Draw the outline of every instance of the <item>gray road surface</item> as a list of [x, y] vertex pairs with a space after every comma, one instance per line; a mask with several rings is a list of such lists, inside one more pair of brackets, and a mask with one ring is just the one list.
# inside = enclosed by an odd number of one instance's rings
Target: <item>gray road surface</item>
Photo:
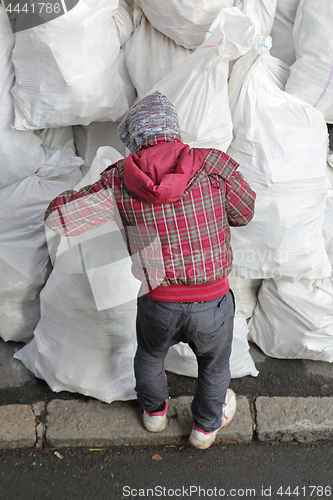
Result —
[[333, 443], [313, 445], [273, 445], [256, 443], [246, 446], [223, 447], [216, 445], [205, 451], [197, 450], [188, 446], [90, 449], [52, 449], [41, 451], [33, 450], [0, 452], [0, 500], [35, 500], [46, 499], [57, 500], [66, 499], [118, 500], [140, 498], [150, 499], [203, 498], [248, 498], [281, 500], [302, 499], [316, 500], [333, 499]]

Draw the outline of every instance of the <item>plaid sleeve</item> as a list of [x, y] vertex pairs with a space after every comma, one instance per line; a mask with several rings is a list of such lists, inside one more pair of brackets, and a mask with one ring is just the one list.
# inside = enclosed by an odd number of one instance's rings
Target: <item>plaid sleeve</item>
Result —
[[114, 219], [114, 206], [112, 190], [110, 187], [106, 187], [102, 180], [95, 183], [84, 187], [78, 191], [66, 191], [61, 194], [51, 202], [46, 211], [44, 220], [46, 225], [59, 235], [75, 236]]
[[228, 221], [231, 226], [243, 226], [249, 223], [253, 217], [256, 194], [246, 182], [240, 173], [235, 170], [226, 182], [226, 206]]

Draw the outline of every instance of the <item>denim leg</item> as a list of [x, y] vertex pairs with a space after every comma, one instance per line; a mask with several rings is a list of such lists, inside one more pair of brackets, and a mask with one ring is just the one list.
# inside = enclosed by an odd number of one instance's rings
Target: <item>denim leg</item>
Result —
[[195, 395], [191, 406], [194, 422], [200, 428], [208, 432], [218, 429], [222, 424], [222, 408], [230, 381], [230, 373], [229, 362], [233, 333], [234, 311], [234, 301], [230, 291], [223, 298], [215, 301], [215, 308], [211, 308], [210, 303], [206, 303], [208, 308], [203, 307], [201, 312], [193, 315], [196, 331], [192, 333], [192, 337], [189, 343], [197, 357], [198, 365], [198, 377]]
[[135, 389], [137, 393], [137, 397], [138, 401], [143, 408], [149, 411], [154, 411], [168, 398], [169, 394], [166, 383], [164, 367], [164, 357], [160, 358], [152, 355], [139, 345], [134, 360], [134, 366], [136, 381], [136, 385]]
[[164, 360], [170, 346], [177, 342], [178, 331], [180, 330], [180, 321], [181, 315], [177, 313], [177, 304], [152, 301], [147, 297], [143, 295], [138, 300], [137, 324], [136, 322], [138, 347], [134, 360], [134, 368], [136, 380], [136, 386], [137, 398], [141, 406], [148, 411], [153, 411], [167, 399], [169, 394], [165, 377]]

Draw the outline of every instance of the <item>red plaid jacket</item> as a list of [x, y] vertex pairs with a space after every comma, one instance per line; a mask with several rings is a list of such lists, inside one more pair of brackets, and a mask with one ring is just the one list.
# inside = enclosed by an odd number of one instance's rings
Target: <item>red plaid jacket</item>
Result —
[[[255, 194], [237, 171], [238, 164], [223, 152], [213, 149], [190, 148], [182, 143], [178, 136], [159, 136], [151, 139], [144, 144], [138, 155], [132, 154], [107, 168], [102, 174], [99, 181], [78, 191], [68, 191], [60, 195], [49, 205], [45, 217], [46, 224], [57, 233], [68, 235], [76, 235], [120, 216], [119, 227], [123, 226], [129, 251], [133, 260], [132, 273], [145, 284], [144, 290], [154, 300], [175, 301], [189, 301], [212, 300], [225, 294], [229, 287], [227, 277], [230, 272], [232, 263], [232, 252], [230, 244], [230, 226], [244, 226], [253, 218]], [[154, 168], [160, 162], [162, 167]]]

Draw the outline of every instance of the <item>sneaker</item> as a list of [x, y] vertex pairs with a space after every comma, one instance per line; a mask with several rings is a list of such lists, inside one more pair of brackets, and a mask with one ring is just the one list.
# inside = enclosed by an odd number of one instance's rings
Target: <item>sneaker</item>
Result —
[[236, 410], [236, 397], [235, 392], [228, 388], [226, 395], [225, 402], [223, 406], [222, 415], [222, 426], [214, 431], [210, 432], [207, 432], [199, 428], [193, 423], [193, 428], [189, 438], [190, 443], [197, 448], [202, 449], [207, 449], [212, 445], [215, 440], [217, 434], [220, 429], [225, 427], [231, 422], [234, 417]]
[[150, 432], [159, 433], [157, 432], [162, 432], [165, 428], [167, 424], [167, 415], [166, 415], [168, 407], [168, 402], [166, 399], [165, 405], [163, 410], [158, 412], [151, 412], [144, 409], [143, 416], [143, 423], [145, 428]]
[[235, 415], [237, 403], [236, 402], [236, 395], [234, 391], [230, 389], [227, 389], [227, 391], [224, 406], [223, 404], [222, 417], [222, 428], [226, 426], [231, 422]]

